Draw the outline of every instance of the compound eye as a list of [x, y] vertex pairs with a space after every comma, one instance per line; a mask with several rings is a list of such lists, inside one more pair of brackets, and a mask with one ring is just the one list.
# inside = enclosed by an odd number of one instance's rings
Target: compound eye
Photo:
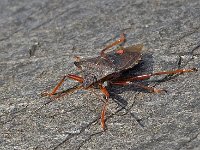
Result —
[[97, 78], [93, 73], [92, 75], [94, 84], [96, 81], [97, 83]]
[[81, 68], [80, 62], [75, 61], [74, 64], [78, 69], [82, 69], [82, 66]]

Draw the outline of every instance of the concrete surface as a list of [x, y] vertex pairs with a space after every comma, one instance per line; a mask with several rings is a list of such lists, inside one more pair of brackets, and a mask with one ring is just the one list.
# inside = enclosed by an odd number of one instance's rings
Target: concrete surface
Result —
[[[101, 149], [105, 150], [109, 149], [158, 150], [162, 149], [169, 150], [184, 150], [189, 149], [196, 150], [200, 149], [200, 71], [179, 75], [153, 78], [148, 82], [143, 83], [167, 90], [167, 94], [152, 94], [133, 86], [108, 88], [112, 96], [107, 114], [107, 129], [104, 133], [101, 128], [99, 119], [102, 103], [92, 92], [82, 91], [63, 97], [51, 103], [49, 98], [40, 97], [41, 92], [51, 90], [65, 73], [78, 73], [73, 64], [74, 56], [90, 57], [97, 56], [102, 48], [107, 44], [117, 39], [121, 32], [126, 33], [127, 41], [124, 45], [131, 45], [139, 43], [143, 43], [145, 47], [143, 60], [140, 65], [128, 73], [145, 73], [182, 68], [200, 68], [200, 0], [98, 0], [66, 0], [17, 0], [13, 1], [7, 0], [0, 0], [0, 94], [0, 149], [12, 150], [24, 149], [29, 150], [52, 149]], [[67, 80], [61, 89], [66, 89], [77, 83]], [[95, 93], [102, 95], [99, 91], [95, 89]]]

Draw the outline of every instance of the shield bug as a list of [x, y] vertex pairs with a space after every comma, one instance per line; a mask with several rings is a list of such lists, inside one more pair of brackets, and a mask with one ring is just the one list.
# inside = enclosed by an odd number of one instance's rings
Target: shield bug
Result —
[[[125, 71], [134, 67], [141, 59], [142, 53], [141, 53], [143, 46], [142, 44], [139, 44], [127, 47], [121, 47], [119, 49], [105, 53], [108, 49], [114, 46], [119, 44], [125, 42], [125, 35], [121, 34], [119, 39], [106, 47], [101, 51], [99, 56], [81, 60], [78, 56], [76, 61], [74, 62], [75, 66], [81, 70], [82, 76], [72, 74], [68, 74], [64, 76], [61, 80], [54, 88], [51, 92], [46, 92], [42, 93], [42, 96], [48, 96], [58, 98], [64, 95], [69, 94], [77, 90], [95, 88], [99, 88], [104, 95], [105, 95], [105, 99], [104, 103], [102, 107], [101, 116], [101, 125], [104, 130], [105, 128], [105, 119], [106, 109], [108, 105], [109, 96], [110, 96], [106, 86], [104, 86], [105, 81], [111, 85], [129, 85], [131, 84], [155, 93], [160, 93], [164, 90], [151, 87], [136, 83], [134, 81], [146, 80], [153, 76], [161, 75], [166, 74], [179, 74], [181, 73], [197, 71], [197, 68], [187, 69], [181, 69], [170, 71], [166, 71], [158, 72], [150, 74], [138, 75], [140, 76], [123, 77], [122, 74]], [[78, 81], [80, 84], [76, 86], [65, 91], [57, 92], [59, 88], [65, 80], [65, 78], [69, 78]]]

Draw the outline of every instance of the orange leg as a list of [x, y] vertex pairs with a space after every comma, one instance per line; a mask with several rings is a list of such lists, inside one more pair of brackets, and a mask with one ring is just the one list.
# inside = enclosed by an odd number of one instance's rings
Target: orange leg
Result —
[[76, 75], [70, 74], [68, 74], [67, 77], [71, 79], [75, 80], [81, 83], [83, 82], [83, 78]]
[[100, 53], [101, 57], [103, 57], [108, 60], [109, 60], [106, 55], [105, 52], [107, 50], [112, 47], [125, 41], [125, 36], [123, 32], [120, 36], [120, 39], [105, 47]]
[[101, 84], [99, 84], [100, 89], [105, 96], [106, 98], [105, 97], [106, 101], [103, 106], [102, 108], [101, 117], [101, 125], [104, 130], [105, 130], [105, 120], [106, 108], [108, 104], [108, 100], [110, 95], [105, 87]]
[[151, 74], [141, 75], [133, 77], [131, 77], [125, 78], [120, 80], [125, 81], [131, 81], [144, 80], [148, 79], [153, 76], [160, 75], [169, 74], [170, 75], [175, 74], [179, 74], [189, 72], [193, 72], [198, 70], [195, 68], [191, 68], [193, 69], [179, 69], [171, 71], [166, 71], [153, 73]]
[[111, 84], [116, 85], [134, 85], [138, 87], [142, 88], [151, 92], [156, 93], [167, 92], [165, 90], [161, 89], [155, 89], [157, 88], [147, 86], [140, 84], [128, 81], [113, 81], [115, 82], [111, 82]]
[[52, 92], [48, 93], [50, 92], [46, 92], [42, 93], [42, 96], [50, 96], [50, 97], [56, 94], [57, 90], [58, 90], [65, 80], [66, 76], [67, 77], [71, 79], [75, 80], [81, 83], [83, 82], [83, 78], [76, 75], [69, 74], [65, 76], [64, 76], [57, 85], [53, 88]]
[[160, 93], [164, 91], [165, 91], [165, 90], [153, 88], [154, 87], [150, 87], [135, 83], [132, 82], [134, 81], [141, 80], [145, 80], [150, 78], [150, 77], [158, 75], [171, 74], [176, 74], [180, 73], [193, 72], [198, 70], [195, 68], [192, 69], [180, 69], [172, 71], [166, 71], [160, 72], [149, 74], [136, 76], [134, 77], [130, 77], [114, 81], [111, 81], [111, 84], [116, 85], [128, 85], [132, 84], [144, 89], [148, 90], [148, 91], [156, 93]]
[[73, 87], [63, 91], [55, 93], [52, 97], [55, 99], [55, 98], [59, 98], [63, 96], [71, 94], [76, 91], [81, 89], [84, 87], [81, 85], [77, 85]]

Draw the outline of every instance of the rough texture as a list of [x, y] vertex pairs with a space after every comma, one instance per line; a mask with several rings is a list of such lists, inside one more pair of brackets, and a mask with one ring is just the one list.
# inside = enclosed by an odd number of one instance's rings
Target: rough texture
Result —
[[[84, 57], [97, 56], [103, 47], [114, 40], [123, 32], [127, 35], [126, 45], [143, 43], [145, 47], [145, 53], [140, 65], [130, 72], [146, 73], [179, 68], [200, 68], [200, 0], [98, 0], [94, 1], [84, 0], [75, 1], [71, 0], [23, 0], [0, 0], [0, 94], [0, 149], [98, 149], [151, 149], [156, 150], [165, 149], [182, 150], [191, 149], [195, 150], [200, 149], [200, 71], [171, 77], [167, 76], [154, 78], [144, 84], [165, 89], [169, 92], [165, 94], [152, 94], [133, 86], [108, 88], [112, 96], [107, 114], [108, 118], [106, 122], [107, 128], [106, 132], [102, 132], [99, 119], [102, 103], [97, 96], [91, 92], [81, 91], [49, 103], [49, 99], [40, 97], [41, 92], [52, 89], [64, 74], [78, 72], [73, 64], [73, 56], [80, 56]], [[76, 84], [69, 79], [61, 89], [65, 89]]]

